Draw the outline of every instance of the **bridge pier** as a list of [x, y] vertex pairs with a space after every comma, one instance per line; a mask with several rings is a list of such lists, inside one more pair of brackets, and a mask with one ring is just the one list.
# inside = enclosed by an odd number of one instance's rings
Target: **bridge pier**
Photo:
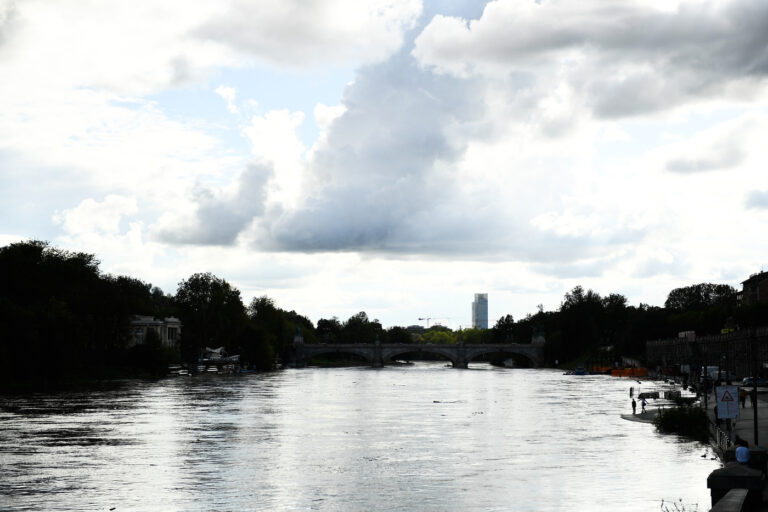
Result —
[[454, 368], [464, 369], [468, 368], [468, 361], [466, 355], [466, 348], [461, 337], [456, 347], [456, 359], [452, 362]]

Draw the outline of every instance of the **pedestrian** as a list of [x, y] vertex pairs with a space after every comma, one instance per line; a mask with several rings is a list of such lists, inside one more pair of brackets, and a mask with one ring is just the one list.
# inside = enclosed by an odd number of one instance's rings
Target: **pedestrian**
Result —
[[647, 403], [645, 398], [642, 398], [641, 403], [641, 412], [644, 413], [646, 412], [646, 407]]
[[633, 398], [631, 403], [633, 412], [633, 415], [637, 414], [636, 413], [636, 402], [634, 398]]
[[739, 392], [739, 398], [742, 409], [743, 408], [747, 407], [746, 406], [747, 391], [745, 389], [741, 388]]
[[735, 455], [736, 461], [740, 464], [748, 464], [750, 457], [750, 451], [746, 443], [742, 441], [739, 441], [735, 450]]

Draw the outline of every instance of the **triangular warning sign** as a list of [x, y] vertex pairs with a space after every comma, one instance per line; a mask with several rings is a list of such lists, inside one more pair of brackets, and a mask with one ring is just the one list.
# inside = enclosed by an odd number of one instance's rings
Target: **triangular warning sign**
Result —
[[725, 402], [733, 402], [734, 400], [733, 396], [732, 396], [728, 390], [725, 390], [720, 400], [720, 401]]

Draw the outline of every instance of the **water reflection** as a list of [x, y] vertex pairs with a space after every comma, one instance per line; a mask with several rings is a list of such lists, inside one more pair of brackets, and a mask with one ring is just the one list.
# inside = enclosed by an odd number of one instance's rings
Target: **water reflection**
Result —
[[654, 510], [663, 499], [696, 503], [704, 510], [709, 502], [705, 476], [719, 464], [700, 455], [709, 450], [701, 445], [655, 434], [651, 426], [622, 420], [618, 414], [628, 412], [627, 382], [601, 376], [574, 377], [547, 370], [506, 369], [478, 366], [468, 371], [445, 368], [442, 363], [418, 363], [412, 366], [380, 369], [356, 368], [290, 370], [266, 375], [181, 377], [154, 382], [126, 381], [118, 388], [75, 393], [5, 397], [0, 404], [0, 495], [4, 509], [64, 509], [171, 510], [226, 509], [287, 510]]

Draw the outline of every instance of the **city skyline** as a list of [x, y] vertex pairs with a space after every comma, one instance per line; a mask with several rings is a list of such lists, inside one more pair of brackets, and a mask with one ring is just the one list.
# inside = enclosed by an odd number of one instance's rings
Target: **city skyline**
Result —
[[601, 294], [622, 293], [633, 304], [662, 305], [671, 289], [702, 282], [739, 285], [752, 274], [768, 269], [764, 232], [768, 216], [767, 159], [761, 146], [768, 133], [768, 5], [743, 0], [629, 1], [516, 1], [358, 2], [335, 0], [314, 5], [291, 1], [164, 2], [160, 5], [108, 2], [95, 5], [0, 1], [0, 246], [26, 239], [43, 239], [58, 247], [96, 254], [104, 272], [134, 276], [174, 294], [178, 282], [197, 272], [212, 272], [239, 289], [245, 301], [268, 294], [279, 306], [317, 319], [335, 316], [343, 320], [363, 310], [386, 326], [418, 324], [418, 317], [446, 318], [449, 327], [468, 326], [467, 299], [478, 288], [493, 296], [487, 320], [557, 309], [565, 293], [578, 284]]

